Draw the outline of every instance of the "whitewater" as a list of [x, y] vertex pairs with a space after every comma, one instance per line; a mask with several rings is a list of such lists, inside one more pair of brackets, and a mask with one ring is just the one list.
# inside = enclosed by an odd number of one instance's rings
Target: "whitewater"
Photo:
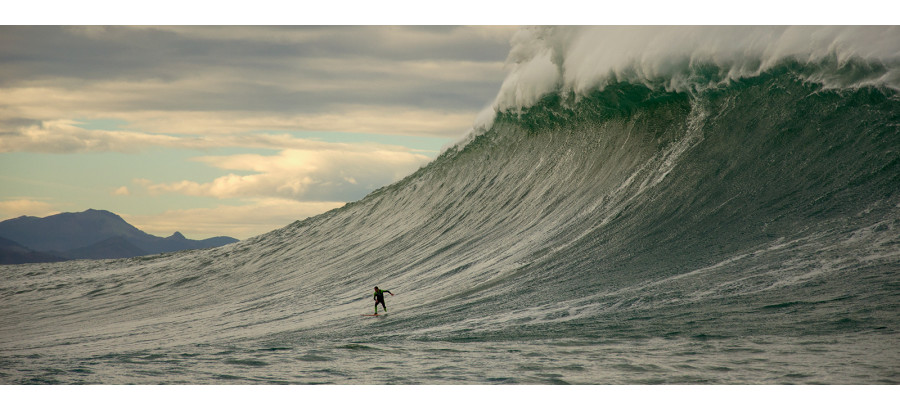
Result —
[[[506, 80], [465, 137], [419, 171], [356, 202], [251, 239], [218, 248], [116, 260], [0, 266], [0, 384], [895, 384], [900, 382], [900, 52], [898, 27], [831, 27], [540, 27], [524, 29], [512, 39]], [[387, 313], [372, 318], [372, 286], [388, 289]]]

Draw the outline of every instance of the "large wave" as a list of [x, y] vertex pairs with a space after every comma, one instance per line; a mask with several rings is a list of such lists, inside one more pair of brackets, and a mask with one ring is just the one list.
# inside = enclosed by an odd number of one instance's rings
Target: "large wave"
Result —
[[[96, 354], [108, 351], [242, 339], [301, 340], [376, 338], [455, 341], [563, 338], [732, 337], [763, 334], [780, 336], [891, 333], [900, 328], [900, 307], [896, 299], [900, 261], [900, 100], [897, 93], [897, 28], [627, 28], [536, 28], [519, 33], [509, 56], [513, 69], [480, 129], [417, 172], [354, 203], [252, 239], [216, 249], [108, 262], [89, 261], [4, 268], [3, 345], [75, 349]], [[348, 319], [371, 310], [369, 289], [376, 284], [403, 296], [387, 302], [403, 312], [382, 326]]]
[[809, 67], [802, 78], [830, 87], [885, 86], [900, 89], [900, 49], [896, 45], [900, 30], [895, 26], [884, 27], [830, 26], [774, 27], [730, 26], [726, 27], [706, 26], [624, 27], [602, 26], [598, 27], [534, 27], [521, 30], [512, 40], [512, 49], [507, 59], [508, 75], [493, 103], [478, 116], [475, 129], [481, 131], [488, 128], [495, 113], [530, 106], [546, 95], [552, 93], [585, 95], [615, 82], [630, 82], [673, 91], [687, 91], [707, 88], [743, 78], [755, 76], [789, 60]]

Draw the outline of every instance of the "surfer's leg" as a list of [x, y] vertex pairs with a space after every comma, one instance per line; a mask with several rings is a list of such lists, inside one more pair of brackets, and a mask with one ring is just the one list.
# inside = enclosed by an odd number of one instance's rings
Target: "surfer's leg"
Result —
[[380, 302], [382, 306], [384, 311], [387, 312], [387, 311], [384, 300], [381, 300]]

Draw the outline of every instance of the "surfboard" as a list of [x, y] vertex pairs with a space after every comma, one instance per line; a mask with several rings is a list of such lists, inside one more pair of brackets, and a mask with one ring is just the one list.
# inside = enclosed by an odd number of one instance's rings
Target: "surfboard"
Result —
[[386, 313], [384, 314], [380, 314], [382, 315], [376, 314], [364, 314], [360, 316], [363, 316], [372, 317], [379, 316], [383, 316], [387, 315]]

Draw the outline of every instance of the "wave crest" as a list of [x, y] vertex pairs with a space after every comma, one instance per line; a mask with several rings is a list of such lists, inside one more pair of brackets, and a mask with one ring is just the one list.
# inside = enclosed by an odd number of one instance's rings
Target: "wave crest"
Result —
[[482, 132], [490, 128], [496, 113], [519, 110], [531, 106], [550, 93], [573, 93], [582, 96], [617, 82], [630, 82], [670, 91], [693, 92], [744, 78], [757, 76], [780, 65], [794, 63], [804, 67], [799, 73], [804, 80], [816, 82], [828, 88], [849, 88], [865, 86], [881, 86], [900, 90], [900, 28], [894, 26], [886, 27], [813, 26], [793, 27], [604, 27], [533, 27], [523, 29], [513, 37], [511, 51], [506, 62], [509, 73], [493, 103], [478, 116], [473, 133]]

